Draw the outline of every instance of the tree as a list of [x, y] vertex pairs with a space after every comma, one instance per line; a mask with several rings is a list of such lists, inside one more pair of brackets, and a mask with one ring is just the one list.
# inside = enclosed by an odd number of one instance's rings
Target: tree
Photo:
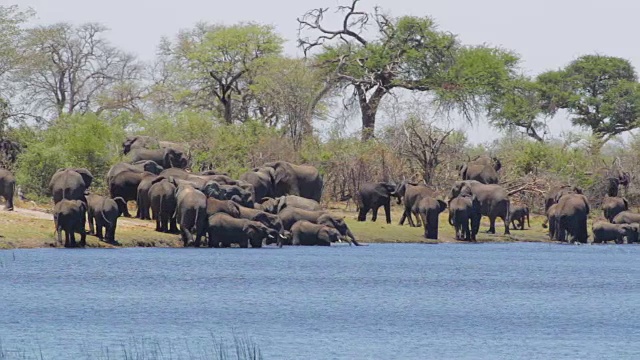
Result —
[[[23, 46], [24, 57], [13, 79], [17, 84], [22, 98], [20, 102], [32, 115], [42, 118], [57, 118], [64, 114], [85, 113], [92, 111], [100, 112], [104, 110], [98, 100], [105, 93], [128, 82], [139, 80], [140, 68], [133, 56], [116, 48], [103, 38], [103, 33], [108, 29], [98, 23], [88, 23], [76, 27], [66, 22], [47, 26], [40, 26], [28, 29]], [[110, 103], [109, 108], [127, 106], [125, 104]]]
[[634, 68], [628, 60], [616, 57], [597, 55], [586, 55], [580, 57], [561, 70], [544, 73], [537, 78], [542, 87], [542, 98], [545, 111], [550, 114], [555, 114], [558, 109], [565, 109], [570, 113], [572, 124], [591, 129], [594, 137], [599, 140], [596, 151], [614, 136], [637, 128], [640, 124], [640, 85]]
[[[164, 39], [160, 47], [161, 54], [164, 58], [165, 67], [168, 71], [168, 80], [165, 84], [176, 88], [172, 92], [178, 102], [186, 106], [210, 110], [217, 110], [229, 125], [235, 119], [246, 120], [249, 111], [247, 103], [251, 100], [249, 88], [256, 70], [264, 60], [281, 54], [283, 39], [275, 33], [272, 26], [249, 23], [230, 26], [199, 24], [193, 29], [180, 32], [174, 42]], [[238, 110], [243, 108], [245, 115]], [[234, 104], [238, 105], [235, 110], [234, 115]]]
[[[466, 47], [461, 45], [453, 34], [438, 30], [434, 21], [428, 17], [405, 16], [396, 18], [383, 14], [378, 7], [372, 14], [355, 9], [360, 0], [352, 0], [351, 6], [339, 6], [338, 11], [343, 15], [340, 28], [330, 29], [324, 25], [324, 17], [329, 8], [320, 8], [311, 10], [298, 20], [300, 26], [299, 45], [307, 56], [318, 49], [313, 59], [329, 73], [333, 73], [342, 86], [353, 88], [353, 98], [358, 103], [361, 113], [363, 141], [374, 136], [377, 111], [383, 98], [394, 89], [431, 92], [445, 110], [459, 109], [469, 121], [481, 107], [486, 91], [492, 91], [500, 80], [494, 77], [507, 75], [518, 60], [516, 56], [507, 52], [486, 47]], [[369, 37], [364, 34], [371, 27], [375, 28], [375, 33]], [[311, 32], [312, 36], [303, 36], [303, 32]]]

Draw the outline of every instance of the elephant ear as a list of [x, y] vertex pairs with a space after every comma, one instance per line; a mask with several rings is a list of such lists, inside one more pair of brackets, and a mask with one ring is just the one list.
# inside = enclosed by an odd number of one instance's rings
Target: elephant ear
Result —
[[279, 198], [277, 206], [277, 213], [279, 213], [284, 209], [288, 206], [287, 205], [286, 196], [283, 196]]
[[461, 166], [460, 171], [460, 175], [461, 179], [465, 180], [466, 178], [468, 166], [468, 164], [465, 164]]
[[164, 180], [167, 180], [165, 176], [159, 176], [157, 177], [151, 181], [151, 183], [152, 185], [160, 182]]
[[112, 199], [116, 202], [119, 211], [119, 215], [121, 215], [126, 212], [127, 208], [127, 204], [123, 197], [116, 197]]
[[94, 178], [92, 174], [88, 169], [84, 168], [74, 168], [73, 171], [74, 171], [82, 176], [83, 180], [85, 183], [85, 187], [88, 188], [90, 187]]
[[628, 210], [629, 205], [628, 204], [628, 200], [626, 198], [622, 198], [624, 205], [624, 210]]
[[440, 208], [440, 212], [442, 212], [446, 210], [447, 208], [447, 203], [445, 201], [438, 199], [437, 201], [439, 204]]

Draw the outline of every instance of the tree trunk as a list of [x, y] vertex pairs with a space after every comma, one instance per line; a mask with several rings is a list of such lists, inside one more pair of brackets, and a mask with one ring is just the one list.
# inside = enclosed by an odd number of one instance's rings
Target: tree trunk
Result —
[[368, 99], [367, 98], [365, 89], [361, 85], [356, 85], [355, 87], [361, 111], [362, 121], [362, 141], [366, 141], [374, 137], [376, 117], [377, 111], [381, 100], [387, 91], [383, 87], [378, 87]]
[[224, 118], [226, 123], [231, 125], [233, 121], [232, 114], [231, 100], [225, 97], [221, 99], [221, 100], [224, 110]]

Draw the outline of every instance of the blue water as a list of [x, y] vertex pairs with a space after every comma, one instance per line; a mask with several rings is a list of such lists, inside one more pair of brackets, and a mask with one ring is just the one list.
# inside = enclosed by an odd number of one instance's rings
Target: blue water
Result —
[[146, 341], [172, 345], [173, 359], [209, 345], [213, 338], [232, 339], [239, 334], [257, 343], [265, 359], [605, 359], [640, 359], [640, 246], [572, 246], [521, 243], [509, 244], [372, 245], [368, 247], [291, 247], [280, 249], [167, 249], [70, 250], [56, 249], [19, 250], [0, 253], [0, 339], [3, 350], [28, 349], [45, 359], [104, 358], [105, 349], [115, 350]]

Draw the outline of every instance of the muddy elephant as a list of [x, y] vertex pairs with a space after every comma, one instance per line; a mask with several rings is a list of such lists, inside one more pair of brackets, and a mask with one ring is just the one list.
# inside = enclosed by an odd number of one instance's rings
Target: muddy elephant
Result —
[[322, 210], [320, 205], [316, 200], [309, 199], [294, 195], [287, 195], [277, 198], [265, 198], [261, 199], [261, 203], [258, 208], [264, 211], [272, 214], [276, 214], [288, 207], [292, 207], [312, 211], [318, 211]]
[[269, 237], [269, 229], [262, 223], [250, 220], [235, 218], [225, 213], [218, 213], [208, 218], [208, 227], [209, 247], [228, 247], [233, 243], [237, 244], [242, 248], [247, 248], [251, 243], [251, 247], [258, 248], [262, 247], [263, 240]]
[[[406, 219], [411, 227], [422, 226], [419, 214], [418, 205], [421, 199], [427, 197], [435, 197], [435, 193], [433, 189], [423, 184], [411, 183], [402, 183], [396, 191], [397, 195], [402, 197], [402, 201], [404, 204], [404, 211], [399, 222], [399, 225], [403, 225], [405, 220]], [[416, 217], [416, 223], [413, 222], [412, 215]]]
[[447, 208], [446, 202], [430, 197], [423, 197], [418, 204], [417, 207], [418, 212], [424, 227], [424, 238], [431, 239], [438, 240], [439, 214], [445, 211]]
[[53, 198], [54, 204], [57, 203], [63, 199], [72, 200], [81, 200], [85, 201], [85, 192], [91, 185], [93, 180], [93, 176], [90, 171], [84, 168], [63, 168], [55, 172], [49, 183], [49, 192]]
[[6, 203], [4, 209], [11, 212], [14, 208], [14, 197], [16, 190], [16, 181], [14, 175], [9, 171], [5, 169], [0, 169], [0, 195], [4, 198]]
[[358, 221], [366, 221], [366, 215], [371, 209], [372, 213], [371, 221], [376, 222], [379, 207], [383, 207], [385, 212], [386, 223], [391, 225], [391, 198], [396, 197], [398, 205], [402, 203], [402, 198], [396, 191], [398, 187], [394, 184], [386, 182], [378, 182], [376, 183], [365, 183], [361, 185], [358, 191], [356, 199], [359, 208]]
[[90, 194], [86, 196], [87, 202], [87, 218], [89, 225], [89, 233], [96, 236], [100, 239], [112, 244], [116, 244], [115, 236], [118, 218], [124, 213], [127, 205], [123, 198], [117, 197], [113, 199], [94, 194]]
[[557, 204], [556, 236], [559, 241], [573, 243], [577, 242], [582, 243], [587, 243], [588, 239], [587, 224], [587, 220], [590, 208], [587, 198], [581, 194], [568, 194], [562, 196], [559, 200]]
[[341, 235], [339, 231], [334, 228], [325, 225], [315, 224], [305, 220], [299, 220], [291, 227], [292, 239], [292, 245], [297, 246], [330, 246], [332, 243], [341, 241]]
[[[86, 246], [86, 235], [85, 224], [87, 208], [85, 201], [79, 200], [72, 200], [62, 199], [55, 204], [53, 213], [55, 229], [57, 234], [57, 240], [58, 244], [63, 245], [68, 248], [80, 246], [81, 247]], [[80, 242], [76, 244], [75, 233], [80, 234]], [[62, 240], [62, 234], [63, 230], [65, 234], [65, 241]]]
[[106, 184], [110, 183], [115, 176], [122, 172], [128, 171], [141, 173], [145, 172], [149, 172], [155, 174], [160, 174], [164, 169], [159, 165], [155, 162], [150, 160], [144, 160], [132, 164], [126, 163], [119, 163], [112, 166], [107, 174], [106, 179]]
[[259, 167], [261, 168], [256, 168], [251, 171], [245, 173], [240, 176], [240, 180], [246, 181], [246, 182], [251, 184], [254, 188], [255, 195], [255, 199], [271, 198], [275, 197], [275, 193], [274, 180], [275, 172], [274, 168], [270, 167]]
[[507, 193], [505, 189], [499, 185], [491, 184], [483, 184], [474, 180], [467, 180], [465, 181], [456, 181], [453, 186], [450, 193], [449, 199], [453, 199], [461, 194], [468, 194], [473, 196], [479, 202], [480, 206], [481, 215], [489, 217], [490, 223], [489, 233], [495, 234], [495, 219], [500, 218], [503, 220], [505, 227], [504, 235], [509, 235], [510, 222], [509, 218], [510, 208], [510, 201]]
[[613, 224], [608, 222], [600, 221], [595, 223], [592, 225], [593, 243], [605, 243], [609, 241], [614, 241], [618, 244], [623, 244], [626, 237], [628, 243], [630, 244], [638, 241], [638, 224]]
[[278, 216], [281, 220], [285, 230], [290, 231], [295, 222], [301, 220], [306, 220], [313, 223], [326, 225], [337, 229], [344, 238], [348, 238], [354, 245], [358, 246], [360, 245], [353, 234], [344, 221], [343, 217], [334, 216], [324, 211], [310, 211], [293, 208], [287, 208], [278, 214]]
[[510, 213], [509, 217], [514, 230], [519, 229], [524, 231], [525, 221], [526, 220], [527, 225], [530, 229], [530, 217], [529, 210], [528, 206], [521, 204], [510, 204]]
[[615, 216], [624, 211], [628, 210], [628, 202], [625, 198], [619, 197], [612, 197], [607, 194], [604, 198], [601, 206], [605, 217], [609, 222], [612, 222]]
[[459, 167], [459, 172], [461, 180], [475, 180], [485, 184], [498, 184], [498, 172], [502, 166], [500, 160], [495, 157], [481, 156], [468, 162]]
[[165, 232], [178, 233], [175, 214], [176, 212], [177, 202], [175, 193], [177, 188], [172, 183], [165, 179], [158, 179], [160, 180], [153, 183], [148, 191], [148, 195], [153, 216], [156, 222], [156, 226], [155, 230], [159, 232]]
[[184, 247], [193, 246], [198, 248], [201, 244], [201, 239], [206, 233], [207, 216], [206, 213], [207, 199], [206, 195], [184, 181], [174, 178], [173, 183], [176, 188], [176, 199], [177, 203], [176, 208], [175, 217], [180, 227], [180, 232]]
[[127, 136], [122, 145], [123, 154], [125, 155], [133, 150], [142, 149], [156, 149], [160, 148], [159, 141], [155, 138], [150, 136], [136, 135], [131, 136]]
[[[132, 171], [124, 171], [115, 176], [108, 185], [109, 185], [110, 198], [121, 197], [126, 201], [136, 201], [138, 198], [138, 188], [141, 182], [145, 179], [156, 179], [158, 175], [148, 172], [141, 173]], [[139, 205], [136, 217], [141, 218], [141, 211]], [[131, 215], [127, 210], [124, 214], [125, 217], [131, 217]]]
[[166, 169], [174, 167], [183, 169], [188, 166], [188, 159], [181, 151], [170, 148], [163, 149], [136, 149], [131, 152], [131, 163], [134, 163], [145, 160], [150, 160], [155, 162], [159, 165]]
[[448, 221], [450, 225], [454, 227], [456, 240], [475, 241], [479, 229], [481, 214], [479, 201], [470, 194], [462, 195], [463, 194], [449, 200], [448, 206], [449, 210], [449, 214]]
[[282, 161], [278, 161], [264, 164], [263, 167], [269, 168], [273, 168], [273, 187], [274, 191], [273, 196], [278, 197], [286, 195], [295, 195], [314, 200], [320, 203], [323, 189], [323, 180], [318, 171], [315, 167], [308, 165], [298, 165]]

